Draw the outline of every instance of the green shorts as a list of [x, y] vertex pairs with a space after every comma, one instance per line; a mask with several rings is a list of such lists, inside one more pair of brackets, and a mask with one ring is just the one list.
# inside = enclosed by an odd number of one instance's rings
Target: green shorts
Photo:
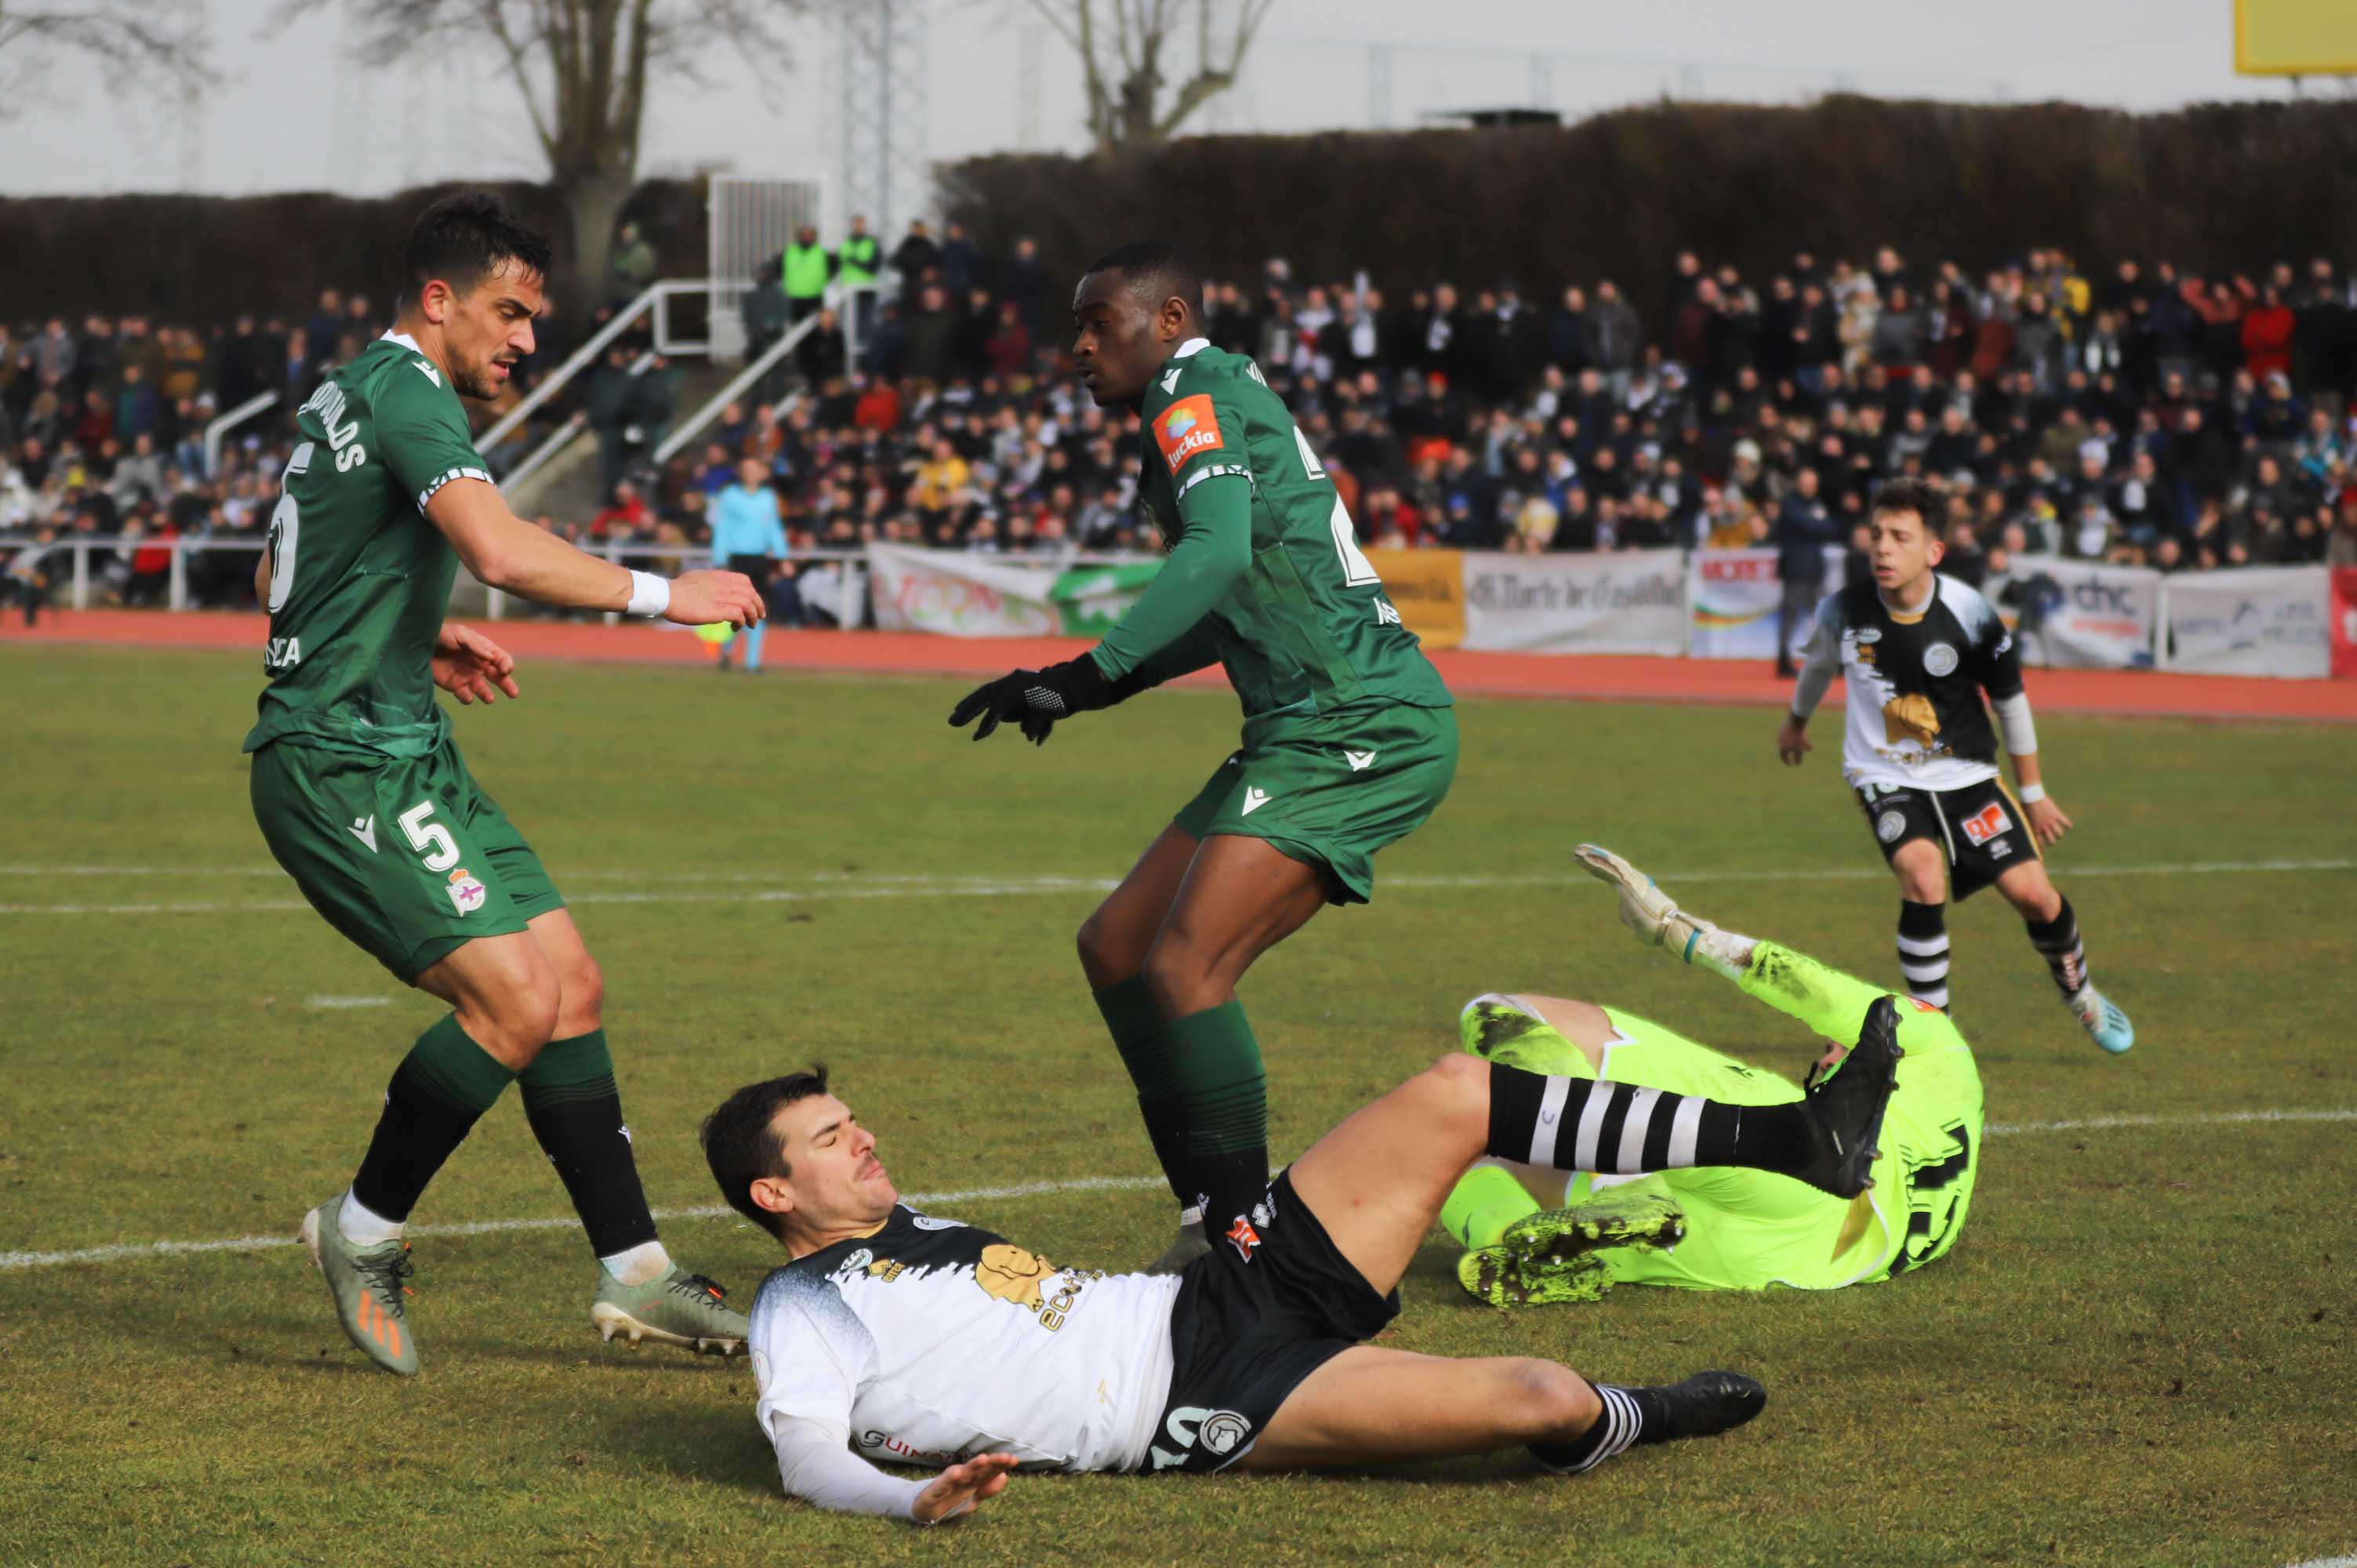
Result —
[[1446, 796], [1456, 769], [1459, 744], [1453, 709], [1386, 704], [1346, 709], [1321, 715], [1272, 714], [1246, 721], [1243, 748], [1230, 757], [1173, 820], [1176, 826], [1198, 841], [1217, 834], [1262, 839], [1290, 857], [1327, 872], [1330, 903], [1367, 902], [1373, 885], [1372, 855], [1423, 824]]
[[[1737, 1167], [1677, 1169], [1635, 1178], [1629, 1185], [1671, 1197], [1687, 1216], [1687, 1237], [1673, 1250], [1611, 1248], [1601, 1255], [1619, 1281], [1696, 1289], [1829, 1288], [1887, 1278], [1936, 1257], [1953, 1244], [1968, 1209], [1982, 1125], [1982, 1096], [1971, 1052], [1943, 1017], [1902, 1058], [1870, 1189], [1853, 1204], [1785, 1176]], [[1467, 1050], [1528, 1071], [1611, 1080], [1741, 1105], [1776, 1104], [1801, 1099], [1801, 1087], [1778, 1074], [1747, 1065], [1646, 1019], [1606, 1007], [1619, 1039], [1605, 1047], [1600, 1076], [1577, 1047], [1508, 997], [1493, 993], [1469, 1004], [1459, 1023]], [[1593, 1187], [1584, 1174], [1569, 1182], [1564, 1202], [1576, 1206]]]
[[415, 759], [313, 746], [284, 738], [253, 755], [250, 790], [256, 820], [274, 855], [312, 905], [332, 926], [407, 984], [468, 939], [523, 931], [529, 918], [564, 906], [537, 855], [492, 800], [479, 789], [452, 741], [446, 736], [436, 751]]

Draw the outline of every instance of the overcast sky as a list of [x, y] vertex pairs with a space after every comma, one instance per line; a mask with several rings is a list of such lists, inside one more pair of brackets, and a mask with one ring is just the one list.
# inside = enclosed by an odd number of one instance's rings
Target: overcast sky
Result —
[[[1281, 0], [1241, 84], [1189, 128], [1243, 132], [1409, 124], [1436, 108], [1543, 103], [1571, 115], [1661, 95], [1792, 102], [1834, 88], [1966, 100], [2062, 99], [2144, 109], [2215, 99], [2288, 96], [2287, 83], [2233, 74], [2230, 0], [1449, 0], [1444, 35], [1429, 0]], [[366, 196], [440, 178], [543, 174], [514, 89], [487, 53], [441, 48], [393, 61], [357, 59], [343, 6], [322, 0], [283, 31], [265, 31], [278, 0], [184, 0], [209, 8], [227, 80], [191, 108], [156, 95], [118, 95], [86, 66], [57, 72], [0, 123], [0, 192], [10, 194], [178, 190], [231, 193], [319, 188]], [[705, 167], [839, 180], [842, 100], [833, 32], [799, 25], [791, 59], [748, 63], [716, 44], [703, 86], [662, 84], [649, 116], [641, 171], [673, 175]], [[928, 5], [924, 152], [939, 160], [1015, 147], [1079, 149], [1080, 78], [1066, 47], [1017, 0], [920, 0]]]

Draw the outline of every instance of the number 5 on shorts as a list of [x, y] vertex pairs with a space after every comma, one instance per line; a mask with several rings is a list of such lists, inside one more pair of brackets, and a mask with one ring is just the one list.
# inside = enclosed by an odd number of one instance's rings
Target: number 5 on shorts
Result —
[[412, 846], [423, 854], [425, 867], [435, 872], [447, 871], [458, 862], [460, 853], [450, 832], [443, 825], [428, 821], [434, 810], [434, 802], [429, 800], [419, 803], [400, 814], [398, 822]]

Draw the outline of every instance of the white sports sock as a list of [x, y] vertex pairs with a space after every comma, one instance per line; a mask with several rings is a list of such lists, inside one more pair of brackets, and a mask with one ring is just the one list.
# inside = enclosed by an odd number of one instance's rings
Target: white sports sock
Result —
[[349, 1189], [339, 1207], [337, 1222], [339, 1231], [346, 1240], [357, 1246], [371, 1247], [399, 1239], [404, 1233], [404, 1222], [387, 1219], [364, 1207]]
[[599, 1259], [600, 1266], [620, 1283], [627, 1285], [643, 1284], [660, 1277], [673, 1268], [673, 1262], [660, 1240], [651, 1240]]
[[1179, 1213], [1178, 1223], [1182, 1229], [1190, 1225], [1199, 1226], [1203, 1223], [1203, 1210], [1200, 1204], [1185, 1207]]

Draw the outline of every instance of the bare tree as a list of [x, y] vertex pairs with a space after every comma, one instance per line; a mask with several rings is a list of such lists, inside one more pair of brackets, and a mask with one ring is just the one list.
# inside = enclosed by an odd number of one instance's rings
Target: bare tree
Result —
[[79, 56], [97, 63], [113, 79], [170, 83], [179, 92], [216, 79], [208, 63], [210, 46], [203, 12], [179, 0], [56, 0], [32, 5], [0, 0], [0, 117], [7, 117], [28, 90], [37, 88], [67, 57]]
[[[1088, 100], [1087, 123], [1098, 152], [1159, 142], [1172, 134], [1203, 103], [1234, 85], [1254, 38], [1276, 0], [1030, 0], [1030, 4], [1081, 57]], [[1192, 37], [1192, 70], [1172, 64], [1183, 48], [1181, 34]]]
[[[589, 307], [605, 289], [616, 223], [635, 182], [651, 79], [666, 74], [696, 80], [699, 59], [716, 54], [782, 59], [785, 50], [779, 25], [789, 14], [808, 8], [807, 0], [345, 0], [364, 28], [361, 48], [375, 59], [439, 43], [485, 49], [504, 67], [524, 104], [571, 230], [555, 282], [560, 299], [577, 309]], [[284, 19], [301, 0], [287, 0]]]

